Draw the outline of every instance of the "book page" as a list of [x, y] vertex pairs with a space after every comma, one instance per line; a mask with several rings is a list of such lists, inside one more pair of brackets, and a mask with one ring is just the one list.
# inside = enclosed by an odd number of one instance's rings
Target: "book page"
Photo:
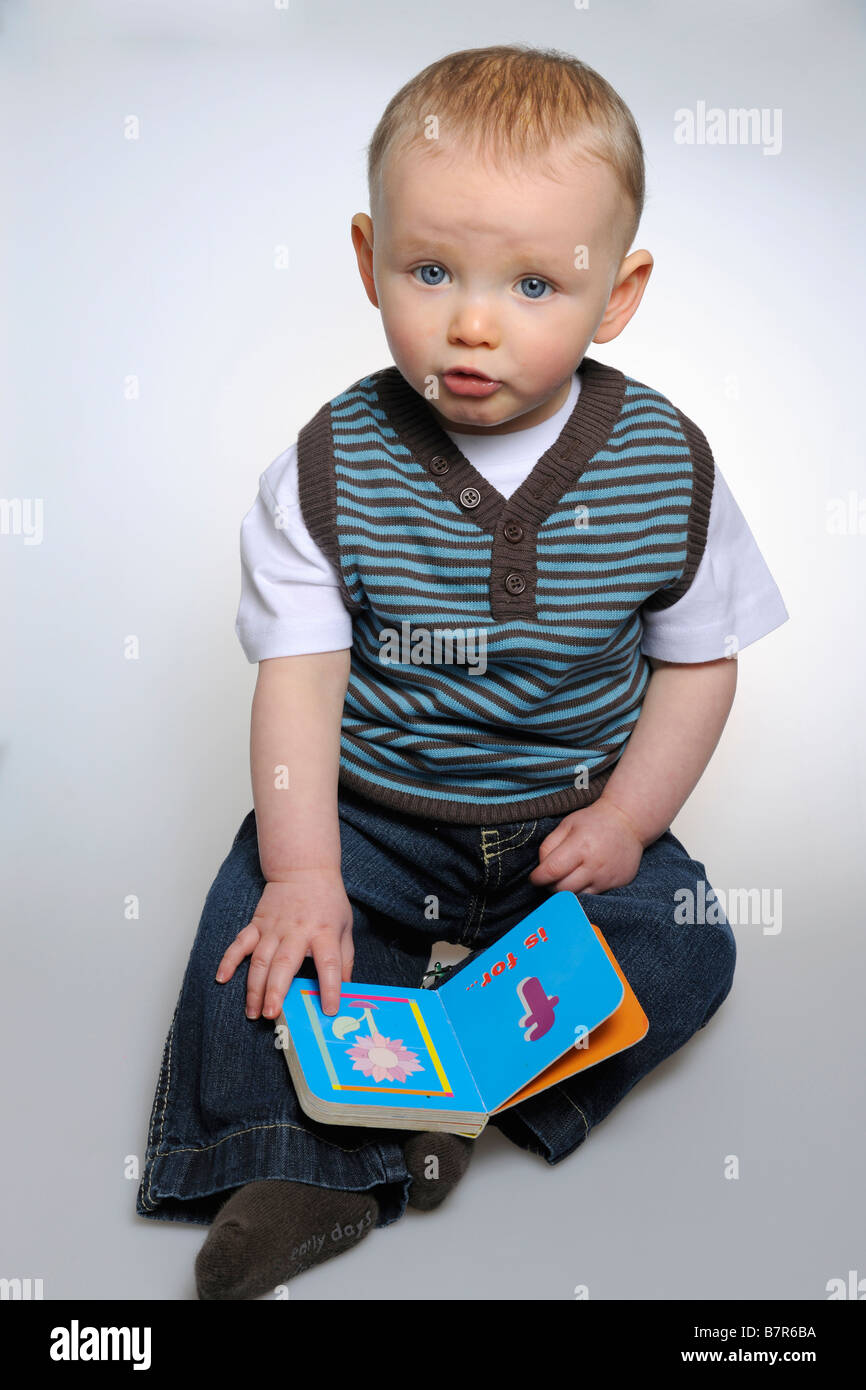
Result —
[[619, 1006], [625, 996], [622, 981], [573, 892], [561, 891], [554, 894], [438, 990], [483, 1099], [486, 1112], [494, 1110], [602, 1022]]
[[335, 1017], [322, 1013], [318, 981], [296, 976], [283, 1004], [283, 1013], [310, 1090], [322, 1100], [405, 1109], [484, 1112], [481, 1099], [435, 991], [387, 985], [341, 984], [340, 1006]]

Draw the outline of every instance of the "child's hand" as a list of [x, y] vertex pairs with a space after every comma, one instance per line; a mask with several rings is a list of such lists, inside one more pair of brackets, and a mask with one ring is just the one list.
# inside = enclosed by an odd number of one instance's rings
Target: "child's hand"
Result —
[[353, 913], [339, 870], [296, 870], [289, 881], [268, 881], [253, 917], [225, 952], [215, 976], [220, 983], [230, 979], [239, 963], [252, 952], [248, 974], [246, 1007], [247, 1017], [277, 1017], [282, 1007], [284, 998], [306, 955], [312, 955], [318, 976], [323, 1012], [333, 1014], [339, 1009], [340, 983], [351, 981], [354, 953], [352, 938]]
[[550, 885], [556, 890], [596, 893], [631, 882], [637, 872], [643, 853], [643, 844], [628, 817], [603, 796], [586, 807], [567, 815], [539, 846], [539, 864], [529, 875], [530, 882], [542, 886]]

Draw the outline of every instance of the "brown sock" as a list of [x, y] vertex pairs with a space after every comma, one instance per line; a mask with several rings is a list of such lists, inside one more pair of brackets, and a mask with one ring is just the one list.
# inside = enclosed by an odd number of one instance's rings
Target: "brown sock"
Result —
[[420, 1131], [411, 1135], [403, 1144], [407, 1167], [413, 1180], [408, 1193], [408, 1204], [420, 1210], [431, 1210], [441, 1203], [464, 1174], [471, 1158], [475, 1141], [453, 1133]]
[[298, 1274], [354, 1246], [376, 1224], [380, 1213], [378, 1203], [369, 1191], [349, 1191], [284, 1180], [260, 1180], [239, 1188], [220, 1209], [195, 1260], [196, 1284], [200, 1300], [252, 1300]]

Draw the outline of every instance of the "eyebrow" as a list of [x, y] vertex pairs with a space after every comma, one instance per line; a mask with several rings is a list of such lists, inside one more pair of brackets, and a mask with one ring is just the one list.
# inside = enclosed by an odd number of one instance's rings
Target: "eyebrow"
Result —
[[[413, 235], [402, 238], [394, 238], [394, 251], [399, 255], [412, 256], [430, 251], [432, 247], [439, 246], [446, 255], [452, 248], [447, 233], [431, 232], [428, 236], [423, 238]], [[549, 248], [545, 249], [523, 245], [518, 245], [511, 249], [505, 249], [504, 255], [517, 262], [528, 263], [544, 260], [549, 261], [558, 257], [560, 253]], [[571, 247], [562, 249], [563, 257], [570, 256]]]

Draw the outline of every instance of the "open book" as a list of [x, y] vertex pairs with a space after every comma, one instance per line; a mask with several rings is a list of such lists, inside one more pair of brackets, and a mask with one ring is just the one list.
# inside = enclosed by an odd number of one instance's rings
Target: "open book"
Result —
[[649, 1022], [599, 929], [589, 922], [574, 892], [558, 891], [437, 989], [354, 983], [343, 983], [337, 1015], [323, 1014], [317, 980], [295, 977], [276, 1021], [276, 1045], [282, 1047], [301, 1107], [311, 1118], [324, 1123], [453, 1132], [476, 1138], [492, 1115], [641, 1041]]

